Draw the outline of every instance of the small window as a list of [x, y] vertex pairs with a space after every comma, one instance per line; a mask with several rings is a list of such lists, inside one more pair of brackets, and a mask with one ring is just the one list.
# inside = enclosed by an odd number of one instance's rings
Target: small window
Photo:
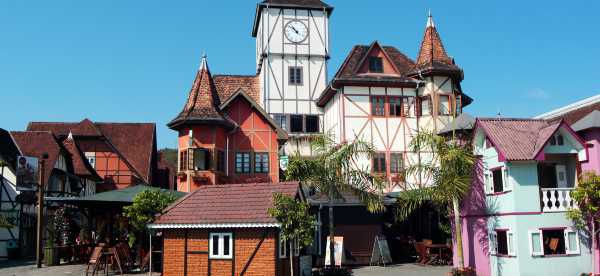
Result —
[[254, 169], [255, 173], [268, 173], [269, 171], [269, 154], [267, 153], [256, 153], [254, 154], [255, 158]]
[[455, 110], [455, 115], [457, 116], [462, 113], [462, 99], [461, 95], [456, 95], [455, 100], [455, 106], [454, 104]]
[[383, 73], [383, 65], [382, 58], [378, 57], [369, 57], [369, 72], [376, 73]]
[[390, 97], [389, 100], [389, 115], [391, 116], [398, 117], [402, 116], [402, 98], [400, 97]]
[[287, 242], [285, 240], [281, 239], [279, 241], [279, 258], [287, 258]]
[[508, 243], [507, 230], [496, 230], [497, 254], [502, 255], [508, 255]]
[[315, 115], [308, 115], [305, 117], [306, 121], [306, 132], [309, 133], [318, 133], [320, 128], [319, 125], [319, 116]]
[[557, 145], [564, 145], [564, 139], [562, 135], [560, 134], [558, 134], [556, 140]]
[[497, 229], [490, 234], [490, 251], [492, 254], [496, 254], [500, 256], [515, 256], [514, 235], [512, 231], [505, 229]]
[[233, 256], [233, 242], [231, 233], [211, 233], [209, 240], [209, 250], [211, 259], [231, 259]]
[[95, 152], [85, 152], [85, 156], [88, 162], [92, 168], [96, 169], [96, 157]]
[[451, 108], [450, 105], [450, 97], [446, 95], [440, 95], [439, 98], [438, 114], [441, 115], [450, 115]]
[[300, 248], [298, 240], [297, 239], [292, 243], [293, 251], [293, 255], [297, 257], [298, 256], [300, 255]]
[[414, 104], [414, 97], [404, 97], [402, 101], [402, 108], [403, 116], [406, 117], [410, 117], [411, 106], [415, 105]]
[[179, 152], [179, 167], [180, 171], [184, 171], [188, 170], [188, 165], [189, 161], [188, 160], [188, 150], [184, 150]]
[[289, 69], [289, 84], [292, 85], [302, 85], [303, 81], [302, 71], [302, 67], [292, 66], [290, 66]]
[[373, 172], [376, 173], [386, 173], [386, 162], [385, 153], [375, 153], [373, 157]]
[[570, 229], [540, 229], [542, 230], [529, 231], [530, 252], [532, 256], [557, 255], [574, 254], [580, 254], [580, 250], [578, 233]]
[[220, 172], [225, 172], [225, 164], [226, 160], [224, 151], [220, 150], [218, 151], [217, 152], [217, 170]]
[[385, 101], [384, 97], [380, 97], [376, 96], [375, 97], [371, 97], [371, 111], [373, 116], [384, 116], [385, 114]]
[[303, 116], [301, 115], [290, 115], [290, 131], [294, 133], [299, 133], [303, 132]]
[[549, 142], [550, 145], [556, 145], [557, 143], [556, 138], [555, 136], [551, 136]]
[[274, 114], [273, 117], [277, 125], [281, 128], [285, 130], [287, 130], [287, 116], [283, 114]]
[[235, 169], [236, 173], [250, 173], [250, 153], [244, 152], [246, 153], [236, 153], [235, 156]]
[[557, 230], [542, 230], [543, 241], [544, 255], [557, 255], [566, 254], [565, 240], [564, 231], [562, 228]]
[[424, 96], [426, 97], [421, 97], [420, 102], [420, 116], [426, 116], [431, 115], [431, 100], [429, 96]]
[[504, 187], [503, 180], [502, 171], [501, 169], [497, 169], [492, 171], [493, 189], [494, 189], [493, 192], [497, 193], [502, 192], [504, 191]]
[[210, 169], [210, 152], [208, 149], [194, 148], [196, 149], [191, 149], [193, 152], [193, 169], [197, 171], [205, 171]]
[[403, 157], [402, 153], [391, 153], [390, 156], [390, 169], [391, 173], [399, 173], [403, 172], [404, 168], [403, 167]]

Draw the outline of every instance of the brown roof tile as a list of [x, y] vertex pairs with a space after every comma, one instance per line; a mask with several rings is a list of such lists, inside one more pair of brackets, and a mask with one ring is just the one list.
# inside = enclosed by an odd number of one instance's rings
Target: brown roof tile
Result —
[[51, 173], [61, 152], [61, 148], [57, 141], [55, 136], [50, 131], [11, 131], [10, 133], [22, 154], [26, 156], [36, 157], [41, 160], [43, 154], [47, 153], [49, 158], [45, 161], [44, 176], [45, 183], [47, 183]]
[[260, 103], [260, 89], [258, 77], [255, 75], [214, 75], [213, 79], [221, 102], [225, 102], [240, 88], [244, 90], [247, 95], [253, 98], [256, 103]]
[[203, 186], [191, 194], [167, 208], [165, 213], [156, 219], [155, 224], [220, 224], [243, 223], [276, 223], [276, 220], [269, 215], [267, 211], [272, 205], [272, 195], [275, 193], [280, 193], [295, 197], [299, 190], [299, 184], [296, 182], [288, 182], [286, 183], [259, 183], [239, 184], [211, 185]]
[[71, 134], [62, 142], [63, 146], [70, 155], [73, 166], [73, 170], [76, 175], [81, 176], [91, 176], [95, 178], [100, 179], [100, 178], [95, 171], [84, 157], [82, 153], [76, 144]]
[[434, 24], [431, 15], [429, 15], [428, 22], [423, 38], [417, 58], [415, 67], [413, 70], [413, 74], [417, 74], [417, 72], [426, 73], [429, 71], [444, 72], [459, 75], [462, 79], [462, 71], [459, 67], [455, 65], [453, 59], [449, 57], [444, 47], [439, 34]]

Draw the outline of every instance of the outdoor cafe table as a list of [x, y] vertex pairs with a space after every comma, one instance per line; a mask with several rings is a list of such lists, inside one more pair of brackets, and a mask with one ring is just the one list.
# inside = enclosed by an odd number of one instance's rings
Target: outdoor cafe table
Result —
[[447, 262], [450, 260], [447, 260], [443, 259], [443, 250], [448, 249], [446, 250], [450, 250], [449, 246], [445, 244], [429, 244], [424, 246], [429, 249], [430, 249], [430, 252], [437, 249], [437, 254], [430, 254], [430, 257], [426, 264], [430, 264], [432, 263], [439, 264], [443, 264], [443, 262]]

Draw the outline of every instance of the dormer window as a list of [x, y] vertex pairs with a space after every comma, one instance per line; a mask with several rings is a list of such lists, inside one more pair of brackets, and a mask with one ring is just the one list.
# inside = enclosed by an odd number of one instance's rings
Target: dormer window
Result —
[[369, 57], [369, 72], [374, 73], [383, 73], [383, 65], [382, 58], [378, 57]]
[[560, 145], [558, 146], [564, 145], [564, 138], [561, 134], [557, 134], [550, 137], [549, 144], [553, 146], [558, 145]]

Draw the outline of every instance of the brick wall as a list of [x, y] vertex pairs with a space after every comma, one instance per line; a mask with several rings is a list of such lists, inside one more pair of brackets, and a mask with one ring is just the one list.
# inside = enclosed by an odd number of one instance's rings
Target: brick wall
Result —
[[[201, 230], [187, 229], [187, 275], [208, 275], [209, 265], [210, 267], [210, 276], [225, 275], [232, 275], [232, 260], [209, 260], [207, 253], [196, 254], [199, 252], [208, 252], [208, 238], [210, 232], [232, 232], [234, 236], [234, 254], [235, 268], [234, 275], [240, 275], [247, 263], [248, 266], [244, 275], [251, 276], [263, 276], [276, 275], [275, 268], [276, 229], [268, 229], [268, 233], [251, 261], [249, 263], [250, 258], [256, 249], [262, 239], [266, 229], [262, 228], [251, 229]], [[184, 228], [164, 231], [164, 260], [163, 275], [167, 276], [184, 275], [184, 256], [186, 237]]]

